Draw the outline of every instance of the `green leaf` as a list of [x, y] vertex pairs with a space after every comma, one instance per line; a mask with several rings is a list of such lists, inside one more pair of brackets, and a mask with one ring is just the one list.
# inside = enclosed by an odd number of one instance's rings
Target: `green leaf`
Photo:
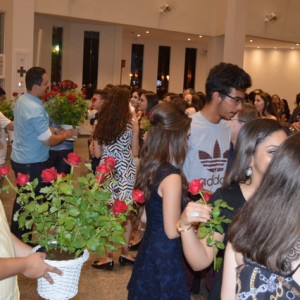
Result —
[[218, 218], [220, 214], [220, 209], [219, 211], [218, 207], [214, 207], [212, 212], [212, 216], [215, 220], [216, 219]]
[[67, 183], [61, 183], [59, 187], [59, 191], [66, 195], [72, 195], [73, 187], [73, 186]]
[[73, 217], [68, 217], [65, 222], [65, 226], [66, 230], [70, 231], [74, 229], [76, 223], [76, 219], [72, 218]]

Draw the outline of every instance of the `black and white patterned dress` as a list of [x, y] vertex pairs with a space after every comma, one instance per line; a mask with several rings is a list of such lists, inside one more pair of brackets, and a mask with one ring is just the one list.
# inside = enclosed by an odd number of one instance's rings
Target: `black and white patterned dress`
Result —
[[136, 172], [135, 164], [134, 164], [131, 152], [132, 136], [132, 122], [128, 123], [126, 131], [122, 135], [115, 143], [108, 145], [103, 146], [103, 154], [101, 158], [100, 164], [108, 157], [114, 157], [116, 161], [116, 164], [114, 172], [114, 178], [112, 178], [118, 182], [116, 183], [111, 182], [110, 186], [112, 190], [114, 195], [114, 199], [126, 199], [130, 198], [134, 187]]

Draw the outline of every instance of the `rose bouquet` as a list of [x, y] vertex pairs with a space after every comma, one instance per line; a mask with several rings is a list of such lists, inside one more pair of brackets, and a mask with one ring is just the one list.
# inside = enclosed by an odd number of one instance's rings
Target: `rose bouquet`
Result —
[[50, 120], [55, 123], [60, 125], [64, 124], [71, 125], [74, 127], [78, 125], [88, 118], [88, 105], [85, 99], [85, 95], [80, 91], [77, 90], [77, 85], [70, 81], [63, 81], [60, 87], [55, 86], [46, 94], [45, 99], [45, 108], [49, 115]]
[[224, 200], [220, 199], [216, 200], [212, 206], [209, 202], [212, 194], [204, 189], [204, 183], [202, 179], [193, 179], [189, 184], [188, 192], [193, 195], [197, 195], [201, 196], [197, 202], [202, 204], [207, 205], [212, 207], [211, 219], [209, 221], [200, 223], [198, 228], [199, 232], [199, 238], [201, 239], [206, 238], [206, 242], [208, 246], [213, 247], [214, 259], [214, 265], [213, 263], [214, 270], [219, 271], [222, 261], [222, 257], [217, 257], [217, 253], [218, 249], [222, 250], [226, 249], [224, 243], [217, 240], [214, 237], [215, 231], [221, 234], [225, 234], [222, 225], [223, 224], [228, 224], [232, 221], [221, 214], [222, 209], [234, 210]]
[[86, 164], [89, 172], [84, 176], [74, 178], [73, 171], [81, 162], [80, 157], [75, 153], [70, 153], [65, 161], [71, 166], [71, 173], [67, 175], [57, 173], [54, 167], [43, 170], [41, 176], [46, 186], [36, 191], [38, 180], [29, 181], [29, 175], [18, 173], [16, 179], [17, 187], [9, 180], [8, 176], [10, 169], [6, 166], [0, 166], [0, 174], [8, 180], [9, 185], [3, 187], [3, 191], [14, 190], [17, 195], [17, 201], [22, 207], [13, 217], [19, 223], [19, 227], [31, 230], [23, 235], [24, 241], [40, 245], [45, 248], [47, 252], [52, 249], [59, 249], [59, 252], [66, 252], [77, 256], [87, 249], [94, 253], [103, 254], [106, 248], [113, 250], [125, 243], [123, 223], [126, 219], [126, 215], [131, 211], [135, 210], [135, 205], [144, 201], [142, 191], [135, 190], [130, 199], [113, 199], [113, 195], [109, 188], [110, 179], [106, 178], [114, 171], [115, 161], [112, 157], [106, 159], [98, 168], [95, 176], [92, 171], [90, 164]]

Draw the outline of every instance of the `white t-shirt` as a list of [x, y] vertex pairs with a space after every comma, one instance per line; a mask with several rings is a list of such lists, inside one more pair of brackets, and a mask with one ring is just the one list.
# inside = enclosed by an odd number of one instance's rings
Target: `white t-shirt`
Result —
[[230, 145], [231, 129], [230, 122], [222, 120], [217, 124], [209, 122], [199, 111], [191, 116], [192, 121], [191, 126], [191, 134], [189, 140], [188, 152], [183, 167], [183, 171], [189, 183], [192, 179], [204, 179], [205, 183], [205, 189], [213, 192], [222, 185], [227, 163]]
[[6, 118], [0, 111], [0, 165], [3, 165], [5, 162], [6, 157], [7, 153], [7, 142], [6, 138], [5, 129], [11, 122], [8, 118]]
[[[12, 241], [11, 234], [8, 224], [4, 208], [0, 199], [0, 258], [6, 258], [15, 257]], [[13, 276], [6, 279], [0, 280], [0, 300], [18, 300], [20, 297], [19, 290], [17, 282], [17, 276]]]

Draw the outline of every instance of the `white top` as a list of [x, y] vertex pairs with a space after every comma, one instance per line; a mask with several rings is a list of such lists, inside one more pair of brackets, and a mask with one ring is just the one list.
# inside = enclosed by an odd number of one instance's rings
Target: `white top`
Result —
[[[11, 234], [8, 224], [4, 208], [0, 199], [0, 257], [5, 258], [15, 257], [12, 241]], [[19, 289], [17, 282], [17, 276], [13, 276], [6, 279], [0, 281], [0, 300], [16, 300], [20, 299]]]

